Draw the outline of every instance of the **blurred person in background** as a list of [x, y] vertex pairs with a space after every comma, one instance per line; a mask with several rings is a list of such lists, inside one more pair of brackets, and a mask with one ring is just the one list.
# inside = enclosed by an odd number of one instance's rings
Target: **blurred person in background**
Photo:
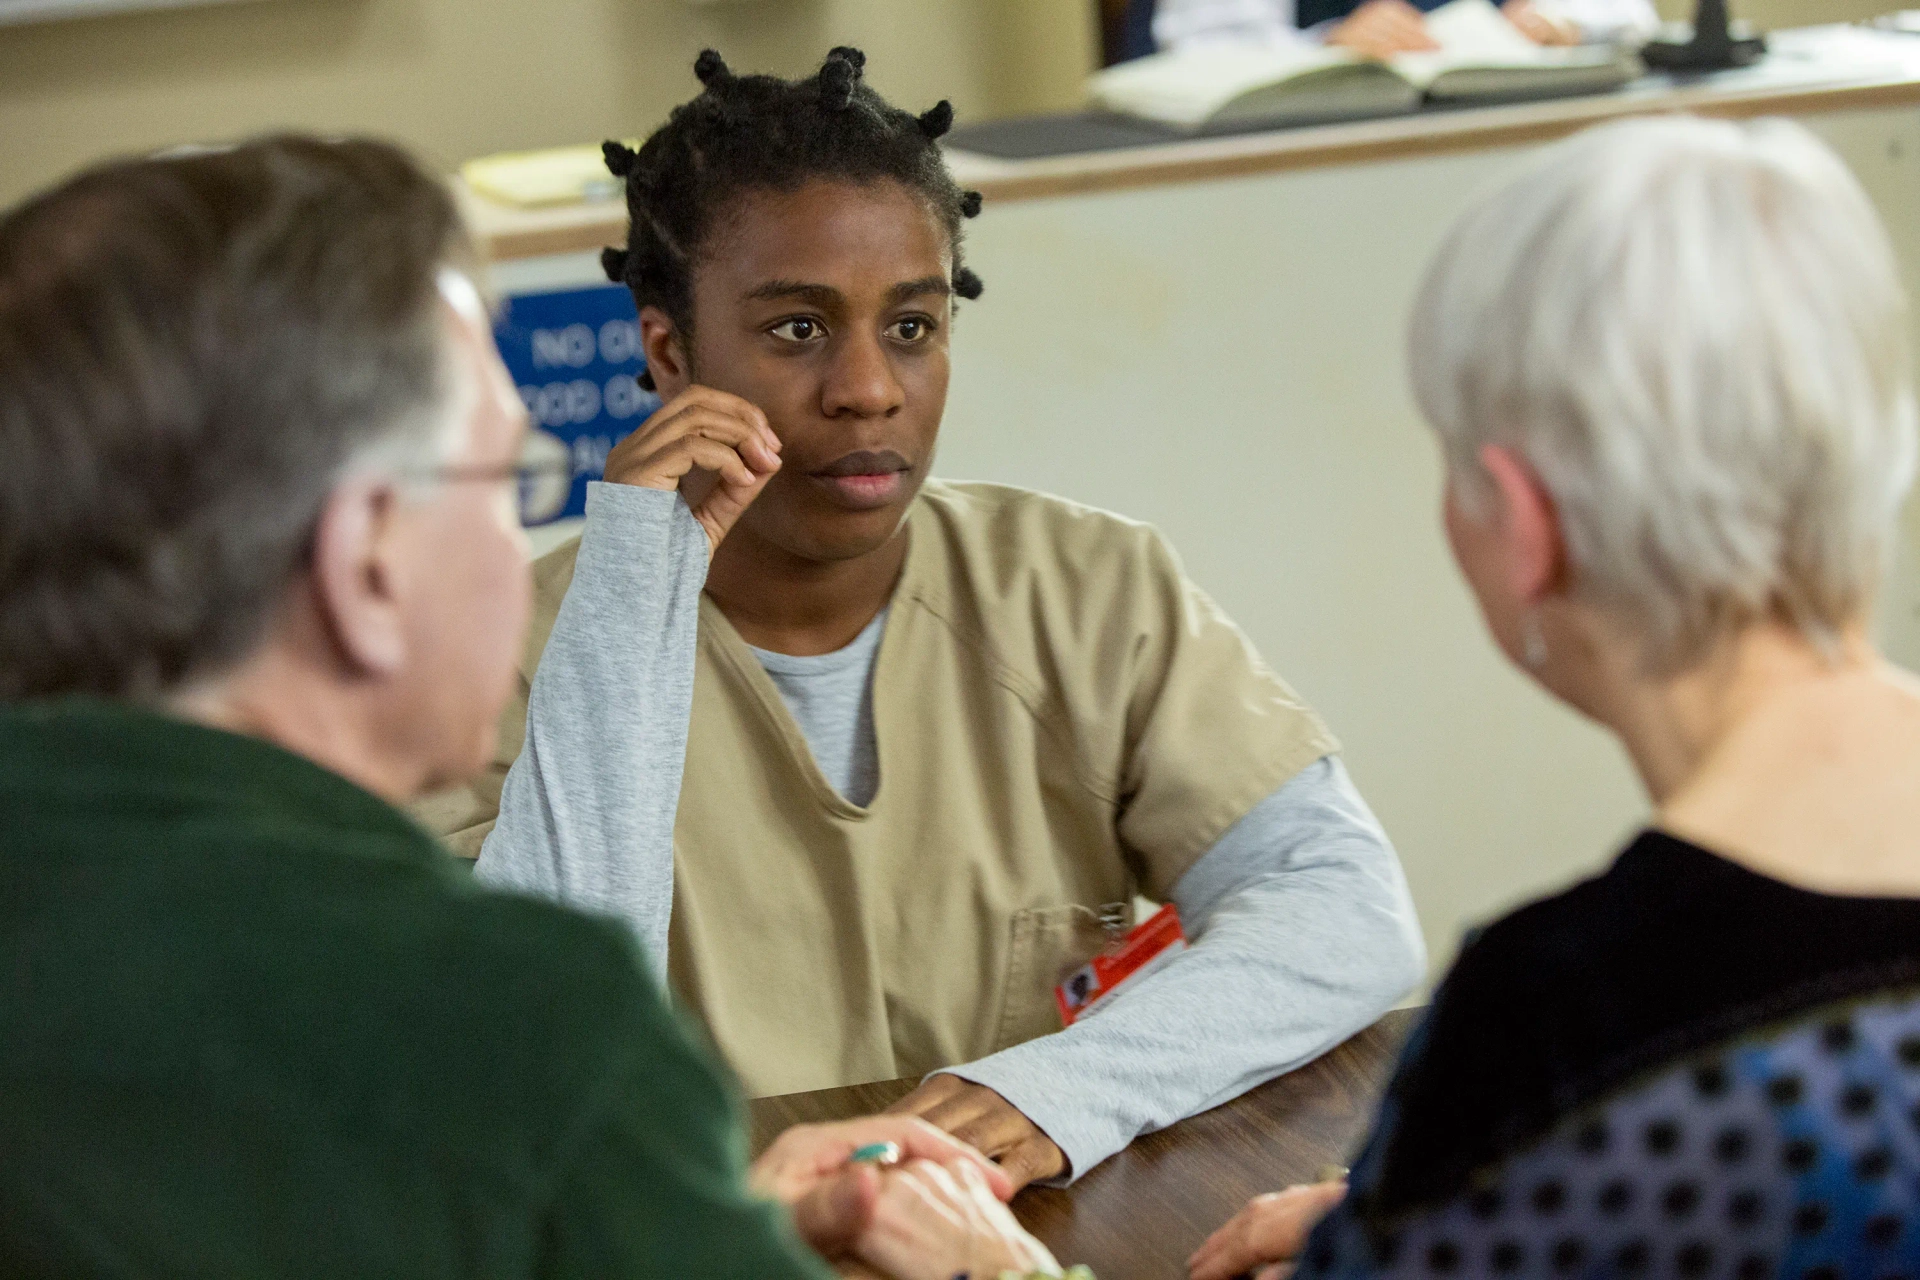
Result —
[[[1266, 44], [1308, 41], [1346, 48], [1364, 56], [1379, 58], [1438, 49], [1423, 16], [1447, 0], [1135, 0], [1125, 20], [1125, 30], [1135, 33], [1129, 51], [1135, 56], [1159, 50], [1176, 50], [1219, 41]], [[1501, 0], [1500, 11], [1525, 37], [1542, 46], [1562, 46], [1585, 42], [1644, 40], [1660, 22], [1650, 0]]]
[[[804, 1244], [904, 1277], [1052, 1265], [998, 1203], [1011, 1185], [983, 1159], [926, 1125], [898, 1118], [790, 1131], [747, 1173], [737, 1110], [719, 1076], [667, 1011], [624, 926], [479, 888], [394, 807], [485, 763], [529, 616], [525, 545], [513, 496], [525, 414], [494, 348], [466, 237], [444, 189], [391, 146], [286, 138], [94, 169], [0, 217], [0, 931], [0, 1270], [11, 1276], [827, 1276]], [[778, 467], [778, 444], [754, 410], [717, 399], [644, 432], [617, 483], [595, 489], [581, 559], [611, 562], [606, 588], [649, 598], [627, 640], [661, 673], [691, 665], [691, 618], [712, 548]], [[671, 814], [688, 709], [669, 677], [631, 710], [658, 766], [629, 780]], [[870, 1142], [895, 1142], [910, 1161], [883, 1173], [847, 1158]], [[691, 508], [675, 490], [696, 466], [720, 474]]]
[[1914, 1273], [1920, 1237], [1920, 683], [1879, 654], [1869, 629], [1916, 461], [1906, 298], [1887, 236], [1859, 184], [1834, 154], [1798, 125], [1670, 119], [1613, 124], [1558, 144], [1460, 219], [1429, 271], [1411, 322], [1411, 380], [1446, 460], [1444, 527], [1499, 650], [1545, 690], [1616, 735], [1654, 803], [1654, 818], [1605, 873], [1505, 917], [1471, 937], [1404, 1053], [1348, 1190], [1336, 1184], [1292, 1189], [1254, 1202], [1194, 1255], [1193, 1280], [1216, 1280], [1297, 1258], [1302, 1277], [1402, 1274], [1875, 1278]]

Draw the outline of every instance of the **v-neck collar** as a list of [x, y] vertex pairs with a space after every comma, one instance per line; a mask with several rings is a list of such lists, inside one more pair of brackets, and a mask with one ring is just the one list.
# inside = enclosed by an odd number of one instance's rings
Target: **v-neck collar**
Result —
[[800, 772], [813, 796], [831, 817], [856, 822], [867, 821], [883, 802], [888, 790], [883, 748], [890, 739], [890, 726], [887, 672], [903, 605], [915, 596], [927, 539], [915, 533], [924, 505], [917, 497], [902, 525], [909, 541], [892, 594], [883, 608], [888, 615], [872, 664], [873, 723], [879, 767], [878, 785], [871, 802], [864, 807], [853, 804], [827, 779], [785, 699], [756, 655], [711, 596], [703, 593], [700, 600], [702, 644], [750, 694], [764, 726], [781, 744], [790, 764]]

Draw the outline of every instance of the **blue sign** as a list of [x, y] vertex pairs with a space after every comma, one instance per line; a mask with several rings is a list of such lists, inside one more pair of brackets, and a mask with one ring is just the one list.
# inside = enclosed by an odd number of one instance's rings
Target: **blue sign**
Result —
[[562, 291], [511, 296], [495, 328], [496, 341], [532, 418], [535, 430], [528, 458], [569, 456], [574, 479], [564, 496], [557, 490], [541, 503], [534, 523], [584, 514], [586, 482], [601, 477], [610, 448], [644, 421], [660, 404], [659, 397], [638, 387], [636, 378], [646, 368], [636, 309], [628, 289], [612, 284]]

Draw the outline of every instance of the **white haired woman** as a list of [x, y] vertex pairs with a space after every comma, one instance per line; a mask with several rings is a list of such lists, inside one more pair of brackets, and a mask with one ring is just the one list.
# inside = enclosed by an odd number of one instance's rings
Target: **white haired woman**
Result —
[[1920, 1243], [1920, 683], [1876, 652], [1868, 624], [1916, 457], [1905, 304], [1888, 240], [1857, 183], [1831, 151], [1795, 125], [1668, 119], [1614, 124], [1563, 142], [1461, 219], [1430, 269], [1411, 326], [1412, 383], [1446, 456], [1446, 533], [1496, 643], [1529, 677], [1619, 737], [1655, 805], [1651, 823], [1604, 874], [1502, 919], [1471, 939], [1406, 1051], [1343, 1202], [1339, 1185], [1297, 1189], [1253, 1203], [1194, 1255], [1194, 1280], [1216, 1280], [1297, 1256], [1301, 1274], [1876, 1277], [1913, 1273]]

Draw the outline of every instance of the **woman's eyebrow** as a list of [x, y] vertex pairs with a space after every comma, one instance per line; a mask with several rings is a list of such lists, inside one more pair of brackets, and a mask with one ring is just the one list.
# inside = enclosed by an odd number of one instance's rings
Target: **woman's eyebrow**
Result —
[[827, 285], [777, 279], [762, 283], [743, 294], [744, 300], [774, 300], [793, 299], [824, 307], [835, 305], [843, 300], [839, 290]]
[[897, 284], [889, 291], [888, 299], [889, 305], [896, 305], [912, 299], [931, 295], [946, 296], [952, 293], [952, 284], [945, 276], [932, 275]]

